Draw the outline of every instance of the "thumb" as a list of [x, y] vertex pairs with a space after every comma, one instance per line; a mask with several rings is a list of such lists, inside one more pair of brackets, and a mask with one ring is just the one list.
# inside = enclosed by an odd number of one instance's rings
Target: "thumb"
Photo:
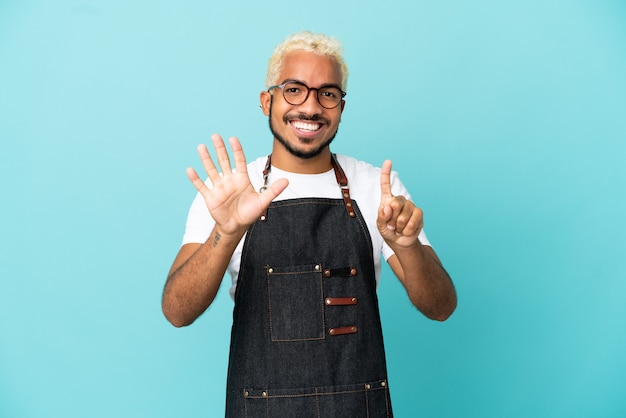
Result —
[[289, 183], [288, 179], [280, 178], [267, 187], [264, 191], [259, 194], [259, 197], [263, 206], [264, 207], [268, 207], [273, 200], [280, 194], [285, 190]]

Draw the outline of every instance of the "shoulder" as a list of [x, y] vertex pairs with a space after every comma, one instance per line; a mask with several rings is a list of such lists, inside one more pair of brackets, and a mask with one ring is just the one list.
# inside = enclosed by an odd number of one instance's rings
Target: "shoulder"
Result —
[[349, 156], [336, 154], [336, 157], [339, 164], [345, 173], [348, 180], [348, 184], [352, 198], [356, 200], [362, 208], [369, 206], [376, 206], [380, 199], [380, 168], [375, 167], [369, 163], [361, 161]]
[[262, 186], [263, 182], [263, 172], [265, 168], [267, 161], [268, 156], [261, 156], [247, 163], [247, 167], [248, 175], [252, 184], [255, 189], [257, 189]]
[[[376, 167], [369, 163], [346, 155], [337, 154], [337, 159], [347, 176], [351, 188], [367, 193], [373, 198], [379, 198], [380, 186], [381, 167]], [[399, 177], [398, 172], [391, 171], [391, 183], [393, 195], [403, 195], [410, 200], [410, 195]]]
[[260, 156], [255, 159], [247, 163], [247, 170], [256, 172], [258, 171], [262, 172], [264, 170], [267, 160], [268, 156]]
[[346, 155], [337, 154], [336, 156], [339, 163], [349, 180], [356, 182], [364, 181], [379, 180], [381, 170], [379, 167], [375, 167], [371, 164]]

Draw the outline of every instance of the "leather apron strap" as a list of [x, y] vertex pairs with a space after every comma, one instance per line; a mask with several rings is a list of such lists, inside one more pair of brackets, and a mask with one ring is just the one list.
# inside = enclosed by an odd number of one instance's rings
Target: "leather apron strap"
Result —
[[[353, 207], [353, 203], [350, 197], [350, 192], [348, 184], [348, 180], [343, 170], [337, 161], [336, 154], [332, 153], [331, 156], [331, 162], [337, 182], [341, 189], [342, 196], [348, 215], [353, 219], [356, 215]], [[263, 173], [264, 184], [259, 190], [260, 193], [267, 189], [269, 175], [271, 171], [271, 153], [267, 158]], [[260, 221], [266, 221], [267, 217], [267, 210], [266, 208], [260, 217]]]

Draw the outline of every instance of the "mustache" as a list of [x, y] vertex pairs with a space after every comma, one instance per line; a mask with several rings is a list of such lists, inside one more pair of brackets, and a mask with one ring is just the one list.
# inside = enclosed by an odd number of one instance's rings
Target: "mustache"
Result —
[[305, 121], [318, 122], [322, 122], [326, 124], [330, 124], [330, 121], [318, 114], [310, 115], [300, 112], [296, 113], [294, 112], [284, 114], [283, 119], [286, 124], [291, 120], [296, 120], [294, 119]]

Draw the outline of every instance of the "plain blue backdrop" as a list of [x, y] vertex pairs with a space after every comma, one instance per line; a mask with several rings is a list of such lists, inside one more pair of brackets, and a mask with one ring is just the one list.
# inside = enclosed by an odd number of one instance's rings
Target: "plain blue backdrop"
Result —
[[257, 102], [272, 48], [290, 33], [304, 29], [340, 37], [351, 73], [342, 125], [332, 149], [379, 165], [389, 157], [425, 214], [426, 232], [457, 285], [460, 307], [446, 323], [433, 323], [416, 312], [386, 267], [379, 290], [395, 412], [401, 417], [626, 417], [626, 267], [626, 167], [626, 4], [623, 0], [416, 1], [321, 0], [313, 3], [237, 1], [0, 1], [0, 196], [0, 416], [4, 418], [59, 417], [217, 417], [223, 415], [228, 344], [232, 304], [224, 287], [213, 306], [191, 327], [176, 330], [161, 316], [160, 297], [167, 272], [180, 245], [187, 211], [195, 192], [184, 174], [188, 165], [199, 166], [194, 148], [215, 132], [240, 137], [249, 159], [270, 152], [271, 136]]

